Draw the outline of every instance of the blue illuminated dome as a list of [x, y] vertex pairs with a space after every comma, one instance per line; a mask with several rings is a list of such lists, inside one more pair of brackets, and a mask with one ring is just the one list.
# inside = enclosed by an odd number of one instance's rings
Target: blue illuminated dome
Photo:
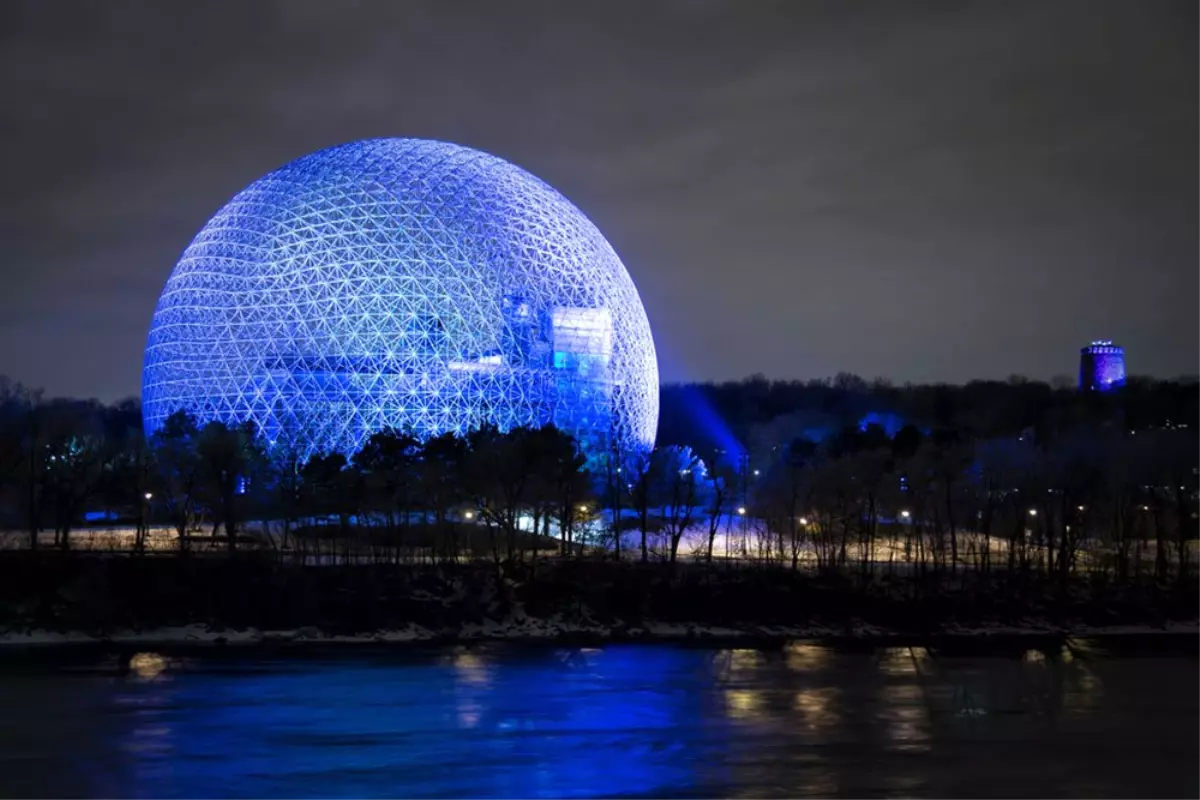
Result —
[[636, 288], [614, 250], [587, 217], [558, 192], [526, 171], [486, 153], [443, 142], [409, 139], [381, 139], [344, 144], [303, 157], [263, 177], [238, 194], [205, 225], [176, 264], [154, 312], [145, 355], [142, 392], [145, 429], [152, 433], [177, 409], [190, 409], [200, 420], [253, 421], [269, 442], [294, 445], [301, 453], [356, 450], [370, 434], [385, 427], [406, 428], [423, 437], [449, 431], [462, 433], [490, 422], [501, 428], [552, 423], [576, 436], [592, 456], [615, 445], [627, 451], [651, 447], [656, 431], [659, 399], [656, 358], [650, 328]]

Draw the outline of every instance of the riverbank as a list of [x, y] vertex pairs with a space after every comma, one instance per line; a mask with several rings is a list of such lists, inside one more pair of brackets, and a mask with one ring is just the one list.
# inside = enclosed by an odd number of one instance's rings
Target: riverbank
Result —
[[582, 627], [549, 621], [527, 620], [466, 627], [457, 632], [433, 631], [417, 626], [352, 635], [332, 634], [309, 628], [279, 631], [250, 629], [234, 630], [197, 625], [141, 630], [116, 631], [103, 635], [45, 630], [8, 631], [0, 635], [0, 648], [79, 646], [112, 646], [125, 648], [232, 647], [290, 647], [312, 645], [464, 644], [484, 642], [555, 643], [579, 645], [638, 642], [757, 645], [767, 645], [798, 641], [892, 641], [904, 643], [970, 638], [1083, 637], [1093, 638], [1132, 637], [1153, 635], [1200, 636], [1200, 622], [1172, 622], [1159, 627], [1133, 625], [1058, 627], [1034, 624], [975, 628], [951, 628], [921, 636], [867, 626], [841, 630], [817, 627], [748, 627], [740, 629], [702, 625], [649, 623], [631, 628]]
[[1196, 580], [1159, 585], [1148, 581], [1115, 582], [1102, 575], [1062, 582], [1040, 574], [862, 574], [857, 571], [814, 573], [778, 568], [616, 563], [605, 561], [552, 561], [500, 567], [493, 564], [298, 566], [257, 554], [228, 558], [113, 558], [94, 555], [9, 553], [0, 558], [0, 645], [89, 644], [255, 644], [451, 642], [488, 640], [535, 641], [780, 641], [802, 639], [1019, 635], [1102, 635], [1156, 632], [1200, 634]]

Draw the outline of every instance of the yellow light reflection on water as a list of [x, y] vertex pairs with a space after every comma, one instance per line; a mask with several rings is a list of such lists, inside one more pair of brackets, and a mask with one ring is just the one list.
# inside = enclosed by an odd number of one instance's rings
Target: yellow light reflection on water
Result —
[[805, 727], [814, 732], [827, 732], [841, 722], [841, 716], [837, 709], [840, 692], [838, 687], [805, 688], [797, 692], [793, 700], [793, 707], [800, 715]]
[[879, 656], [878, 667], [881, 673], [891, 676], [910, 676], [920, 674], [929, 657], [928, 651], [921, 647], [893, 647], [881, 649]]
[[761, 693], [755, 690], [743, 689], [728, 689], [724, 694], [727, 714], [731, 719], [744, 720], [756, 719], [763, 716], [763, 705]]
[[757, 650], [746, 648], [718, 650], [713, 654], [711, 662], [718, 680], [723, 682], [738, 679], [754, 672], [766, 661], [764, 654]]
[[757, 677], [761, 667], [766, 661], [766, 657], [761, 651], [748, 648], [738, 648], [718, 651], [714, 654], [713, 661], [718, 681], [729, 685], [722, 691], [727, 716], [731, 719], [746, 721], [765, 717], [766, 707], [765, 698], [761, 690], [750, 688], [742, 688], [747, 680], [754, 681]]
[[476, 654], [465, 650], [460, 650], [453, 655], [451, 661], [456, 677], [465, 683], [477, 686], [487, 685], [490, 681], [490, 676], [488, 668], [483, 659]]
[[754, 649], [744, 649], [735, 649], [728, 651], [730, 668], [736, 671], [740, 671], [753, 669], [757, 667], [763, 662], [765, 658], [762, 652]]
[[154, 680], [162, 674], [168, 665], [166, 658], [160, 654], [151, 652], [140, 652], [130, 657], [129, 667], [136, 677], [143, 680]]
[[904, 684], [883, 686], [881, 694], [884, 709], [881, 715], [884, 725], [884, 734], [891, 743], [891, 749], [906, 752], [926, 752], [930, 749], [929, 738], [929, 711], [921, 687], [915, 684]]
[[831, 656], [829, 648], [818, 644], [793, 642], [784, 647], [784, 652], [788, 668], [795, 671], [819, 670], [829, 665]]
[[486, 695], [486, 689], [491, 683], [491, 671], [485, 660], [479, 655], [465, 648], [459, 648], [448, 658], [458, 684], [455, 690], [455, 716], [459, 729], [472, 729], [478, 727], [483, 717], [484, 707], [482, 700]]
[[1031, 664], [1037, 664], [1044, 665], [1046, 662], [1046, 655], [1041, 650], [1033, 649], [1025, 650], [1022, 660], [1026, 663]]

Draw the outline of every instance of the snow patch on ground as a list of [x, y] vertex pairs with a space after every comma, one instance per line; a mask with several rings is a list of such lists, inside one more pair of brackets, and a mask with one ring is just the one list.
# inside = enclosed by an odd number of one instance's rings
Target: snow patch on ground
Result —
[[[0, 647], [37, 647], [108, 643], [149, 647], [169, 645], [245, 645], [279, 643], [401, 644], [434, 641], [471, 641], [486, 640], [541, 641], [572, 637], [585, 637], [605, 640], [617, 638], [659, 641], [752, 639], [777, 641], [850, 638], [873, 638], [904, 634], [864, 624], [837, 629], [820, 626], [749, 626], [742, 628], [691, 623], [648, 621], [630, 627], [564, 621], [557, 618], [539, 619], [522, 616], [499, 620], [488, 619], [480, 623], [469, 623], [456, 630], [433, 631], [416, 625], [353, 635], [327, 634], [312, 626], [289, 630], [262, 631], [255, 629], [233, 630], [196, 624], [136, 631], [124, 630], [101, 636], [78, 632], [59, 632], [38, 629], [0, 632]], [[1096, 636], [1163, 634], [1200, 635], [1200, 620], [1153, 625], [1079, 626], [1059, 627], [1035, 623], [970, 627], [948, 627], [933, 634], [945, 636], [1034, 636], [1041, 635]]]

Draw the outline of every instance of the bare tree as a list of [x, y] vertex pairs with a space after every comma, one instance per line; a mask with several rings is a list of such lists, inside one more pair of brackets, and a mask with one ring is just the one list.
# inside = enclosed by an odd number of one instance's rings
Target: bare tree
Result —
[[707, 523], [707, 539], [706, 562], [712, 564], [715, 537], [720, 529], [723, 518], [728, 520], [731, 500], [731, 490], [735, 477], [732, 467], [726, 459], [714, 458], [705, 475], [708, 483], [706, 515]]
[[650, 526], [650, 512], [653, 499], [654, 478], [651, 453], [634, 453], [626, 460], [624, 469], [629, 481], [631, 505], [637, 516], [640, 539], [640, 559], [644, 564], [648, 559], [647, 539]]
[[703, 462], [688, 446], [668, 446], [655, 451], [652, 458], [651, 481], [652, 485], [651, 494], [661, 499], [662, 531], [668, 535], [669, 549], [669, 562], [674, 564], [677, 558], [680, 541], [694, 521], [697, 512], [703, 501], [703, 495], [707, 484], [704, 473], [706, 468]]

